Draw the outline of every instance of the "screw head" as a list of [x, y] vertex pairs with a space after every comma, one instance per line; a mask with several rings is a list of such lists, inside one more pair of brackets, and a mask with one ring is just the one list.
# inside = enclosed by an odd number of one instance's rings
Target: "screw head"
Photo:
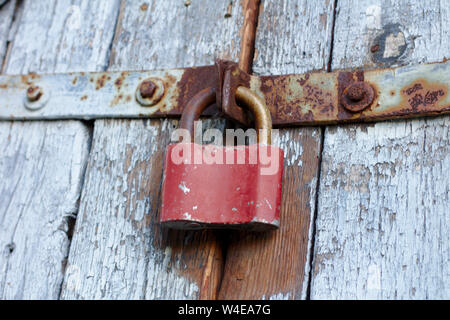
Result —
[[136, 99], [141, 105], [146, 107], [151, 106], [157, 104], [161, 100], [165, 93], [164, 83], [161, 79], [157, 78], [149, 78], [142, 81], [139, 85], [136, 91]]
[[38, 110], [42, 108], [46, 105], [49, 100], [51, 95], [51, 91], [49, 87], [44, 83], [39, 85], [31, 84], [29, 86], [24, 93], [23, 101], [24, 105], [28, 110], [33, 111]]
[[360, 101], [364, 98], [364, 94], [365, 94], [364, 90], [361, 86], [355, 85], [353, 85], [349, 87], [347, 91], [347, 95], [350, 100], [355, 101], [355, 102]]
[[344, 90], [341, 96], [341, 103], [344, 108], [351, 112], [358, 112], [362, 111], [371, 105], [374, 100], [375, 96], [375, 92], [372, 86], [368, 83], [359, 81], [351, 84]]
[[26, 93], [28, 101], [33, 102], [39, 100], [40, 98], [43, 94], [42, 89], [38, 86], [29, 86]]
[[151, 80], [145, 80], [140, 84], [139, 88], [141, 96], [141, 97], [145, 99], [150, 98], [152, 97], [154, 93], [157, 88], [156, 84]]

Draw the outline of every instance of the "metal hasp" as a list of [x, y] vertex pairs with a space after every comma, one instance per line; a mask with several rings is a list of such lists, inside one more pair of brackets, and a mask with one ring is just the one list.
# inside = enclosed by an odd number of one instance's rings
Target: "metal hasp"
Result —
[[450, 62], [445, 62], [387, 69], [364, 71], [339, 71], [332, 73], [313, 73], [302, 75], [272, 76], [262, 76], [250, 86], [254, 89], [258, 88], [265, 98], [273, 117], [273, 122], [278, 125], [307, 124], [323, 124], [351, 122], [378, 121], [388, 119], [414, 117], [450, 113], [450, 98], [448, 93], [450, 85]]
[[233, 62], [219, 61], [215, 66], [155, 71], [143, 71], [38, 75], [34, 74], [18, 76], [0, 75], [0, 119], [11, 120], [127, 118], [181, 116], [185, 104], [198, 92], [208, 87], [215, 88], [217, 105], [206, 109], [204, 114], [209, 115], [220, 112], [240, 122], [248, 124], [245, 112], [239, 108], [234, 89], [240, 86], [249, 88], [264, 100], [270, 111], [274, 126], [293, 125], [315, 125], [348, 122], [375, 121], [387, 119], [434, 115], [450, 112], [450, 61], [412, 66], [364, 71], [336, 71], [331, 73], [317, 72], [294, 75], [279, 75], [261, 76], [249, 75], [238, 69]]

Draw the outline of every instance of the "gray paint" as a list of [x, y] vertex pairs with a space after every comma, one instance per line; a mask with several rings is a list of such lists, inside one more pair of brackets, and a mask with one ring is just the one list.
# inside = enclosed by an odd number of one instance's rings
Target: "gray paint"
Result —
[[[57, 299], [60, 293], [70, 241], [70, 225], [76, 215], [84, 171], [88, 156], [90, 136], [89, 129], [83, 123], [70, 121], [28, 123], [16, 122], [1, 122], [0, 145], [3, 153], [0, 162], [0, 169], [2, 174], [0, 218], [2, 222], [0, 236], [0, 299]], [[88, 71], [98, 70], [105, 63], [109, 47], [107, 38], [112, 39], [112, 30], [118, 7], [116, 2], [108, 1], [92, 5], [92, 1], [82, 1], [73, 6], [70, 1], [24, 1], [20, 21], [14, 36], [10, 53], [5, 65], [5, 74], [15, 74], [33, 72], [64, 72], [81, 70]], [[75, 23], [69, 27], [68, 21], [75, 16]], [[78, 19], [86, 22], [78, 24]]]
[[[371, 125], [359, 125], [330, 127], [326, 129], [322, 162], [312, 279], [311, 299], [448, 299], [450, 295], [450, 240], [448, 231], [450, 227], [450, 169], [449, 116], [434, 119], [388, 122]], [[361, 67], [380, 67], [373, 62], [371, 48], [388, 27], [392, 30], [392, 24], [398, 24], [398, 28], [379, 49], [386, 58], [397, 57], [396, 62], [388, 61], [390, 65], [440, 61], [450, 55], [448, 29], [450, 18], [449, 6], [436, 1], [346, 1], [338, 1], [332, 68]], [[403, 53], [403, 37], [407, 43]]]
[[[63, 286], [62, 299], [84, 298], [105, 299], [198, 299], [202, 282], [198, 278], [190, 277], [186, 259], [195, 259], [206, 264], [196, 267], [201, 270], [211, 261], [202, 259], [210, 253], [205, 249], [213, 238], [196, 238], [192, 233], [186, 236], [182, 245], [188, 247], [197, 246], [195, 256], [185, 257], [180, 250], [175, 251], [168, 241], [167, 233], [156, 224], [156, 217], [159, 207], [159, 185], [153, 182], [162, 176], [161, 169], [154, 169], [151, 165], [160, 166], [172, 129], [178, 126], [176, 120], [96, 120], [95, 125], [92, 150], [69, 259], [69, 270]], [[216, 56], [237, 60], [239, 48], [239, 32], [243, 19], [240, 4], [233, 5], [232, 18], [223, 18], [228, 3], [212, 6], [206, 1], [193, 1], [187, 8], [182, 1], [148, 1], [147, 7], [141, 7], [141, 3], [130, 1], [123, 2], [112, 51], [110, 71], [171, 68], [213, 64]]]

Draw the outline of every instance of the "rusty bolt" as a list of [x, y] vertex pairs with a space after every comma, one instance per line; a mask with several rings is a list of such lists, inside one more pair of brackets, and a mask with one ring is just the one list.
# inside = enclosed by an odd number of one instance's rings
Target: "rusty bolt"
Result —
[[358, 112], [362, 111], [371, 105], [373, 101], [375, 96], [375, 92], [372, 86], [365, 82], [355, 82], [348, 86], [343, 92], [341, 96], [341, 103], [346, 110], [353, 112]]
[[39, 100], [43, 93], [42, 90], [39, 86], [30, 86], [27, 90], [26, 94], [27, 96], [28, 101], [33, 102]]
[[361, 101], [364, 97], [364, 93], [365, 93], [362, 87], [357, 85], [353, 85], [349, 87], [347, 91], [347, 95], [350, 100], [357, 102], [357, 101]]
[[152, 97], [157, 87], [154, 82], [150, 80], [146, 80], [141, 83], [139, 87], [140, 93], [142, 98], [147, 99]]
[[30, 85], [27, 89], [25, 93], [23, 102], [26, 108], [32, 111], [40, 109], [46, 105], [50, 98], [51, 94], [51, 90], [45, 84], [39, 85], [41, 86], [35, 85]]
[[151, 106], [157, 104], [163, 97], [165, 92], [164, 83], [161, 79], [157, 78], [149, 78], [142, 81], [139, 85], [136, 91], [136, 99], [141, 105], [146, 106]]

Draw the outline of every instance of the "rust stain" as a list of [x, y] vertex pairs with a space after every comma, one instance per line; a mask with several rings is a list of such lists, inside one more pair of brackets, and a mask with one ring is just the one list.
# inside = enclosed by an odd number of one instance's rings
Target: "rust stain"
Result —
[[28, 76], [26, 75], [21, 75], [21, 82], [25, 84], [30, 84], [32, 83], [28, 80]]
[[441, 101], [447, 97], [448, 93], [448, 89], [447, 85], [430, 83], [424, 79], [416, 79], [411, 85], [407, 86], [400, 91], [404, 104], [408, 107], [415, 112], [422, 110], [427, 110], [434, 107]]
[[[375, 108], [370, 108], [364, 111], [357, 117], [350, 120], [371, 121], [378, 121], [390, 119], [417, 117], [425, 115], [431, 115], [443, 113], [448, 113], [450, 110], [450, 105], [441, 105], [441, 102], [445, 100], [448, 95], [448, 89], [447, 85], [438, 83], [431, 83], [424, 79], [416, 79], [406, 86], [400, 89], [399, 92], [401, 99], [398, 105], [389, 107], [389, 109], [378, 113]], [[396, 90], [391, 90], [387, 93], [391, 96], [396, 96]], [[371, 85], [374, 86], [376, 92], [380, 92], [381, 89], [374, 84]], [[379, 105], [378, 101], [372, 105]]]
[[148, 4], [147, 3], [143, 3], [140, 7], [141, 12], [142, 11], [146, 11], [148, 8]]
[[298, 81], [300, 85], [300, 86], [304, 86], [307, 81], [309, 80], [310, 76], [310, 75], [308, 72], [303, 79], [299, 79]]
[[125, 81], [127, 76], [128, 76], [128, 72], [127, 72], [123, 71], [125, 72], [121, 72], [119, 76], [114, 82], [114, 84], [118, 91], [120, 91]]
[[[335, 84], [328, 87], [324, 81], [327, 77], [324, 73], [324, 80], [310, 74], [294, 76], [260, 76], [261, 84], [259, 90], [263, 95], [272, 115], [274, 125], [297, 124], [307, 125], [316, 124], [326, 124], [342, 122], [362, 122], [417, 116], [428, 114], [446, 113], [450, 111], [450, 105], [441, 105], [448, 97], [448, 89], [446, 84], [431, 83], [423, 79], [417, 79], [400, 90], [401, 100], [398, 105], [382, 111], [377, 110], [381, 91], [387, 95], [393, 97], [398, 93], [393, 89], [387, 91], [383, 88], [379, 88], [376, 83], [365, 81], [364, 71], [340, 71], [327, 80]], [[344, 107], [341, 97], [346, 97], [355, 101], [366, 97], [366, 86], [371, 88], [369, 103], [365, 110], [351, 112]], [[362, 92], [357, 88], [351, 89], [355, 84], [364, 84]], [[390, 69], [378, 71], [385, 72]]]
[[[261, 82], [260, 91], [264, 94], [266, 103], [272, 115], [274, 124], [282, 124], [292, 122], [292, 119], [304, 123], [312, 123], [322, 118], [332, 117], [335, 112], [335, 103], [333, 94], [314, 83], [310, 81], [311, 74], [307, 73], [301, 77], [281, 76], [261, 76]], [[297, 90], [302, 91], [301, 96]]]
[[118, 95], [111, 101], [110, 106], [114, 106], [120, 103], [123, 99], [123, 96], [124, 95], [120, 94]]
[[33, 82], [33, 80], [36, 80], [41, 78], [40, 75], [38, 75], [34, 73], [32, 73], [25, 75], [21, 75], [21, 82], [27, 85], [31, 85]]
[[97, 78], [96, 83], [96, 90], [98, 90], [104, 87], [107, 81], [111, 80], [111, 78], [110, 76], [106, 74], [103, 74]]
[[121, 90], [123, 86], [127, 87], [127, 85], [125, 82], [130, 72], [124, 71], [120, 73], [120, 75], [114, 81], [114, 86], [115, 86], [118, 93], [113, 99], [110, 103], [110, 106], [114, 106], [119, 104], [120, 103], [126, 103], [131, 102], [133, 98], [132, 95], [126, 95], [125, 93], [121, 92]]
[[41, 76], [33, 72], [31, 73], [29, 73], [28, 76], [30, 78], [33, 80], [40, 79], [41, 77]]
[[[173, 106], [170, 111], [169, 114], [179, 114], [182, 112], [183, 108], [192, 97], [202, 90], [208, 87], [217, 87], [218, 83], [218, 77], [215, 66], [207, 66], [203, 67], [198, 67], [194, 68], [186, 69], [176, 87], [175, 92], [173, 96], [173, 100], [168, 102]], [[211, 114], [210, 110], [207, 109], [204, 114]], [[174, 78], [173, 81], [177, 81]]]
[[374, 44], [376, 45], [371, 46], [370, 51], [373, 53], [377, 52], [379, 50], [380, 46], [378, 44]]
[[[416, 79], [413, 82], [399, 90], [401, 100], [398, 105], [389, 107], [389, 109], [382, 112], [376, 112], [376, 110], [368, 110], [363, 112], [361, 116], [361, 120], [366, 121], [376, 121], [406, 117], [416, 117], [426, 115], [431, 115], [443, 113], [448, 113], [450, 110], [450, 105], [443, 105], [440, 103], [448, 97], [448, 88], [445, 84], [431, 83], [424, 79]], [[395, 90], [390, 90], [388, 94], [391, 96], [395, 96]]]

